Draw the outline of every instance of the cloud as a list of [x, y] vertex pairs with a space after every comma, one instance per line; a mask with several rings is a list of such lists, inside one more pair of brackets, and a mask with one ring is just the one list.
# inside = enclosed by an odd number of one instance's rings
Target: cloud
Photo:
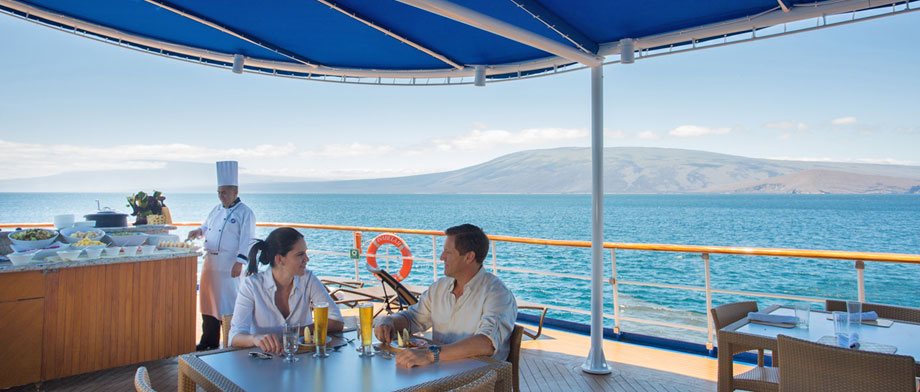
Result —
[[322, 146], [319, 150], [312, 150], [299, 153], [303, 157], [311, 157], [315, 156], [322, 157], [345, 157], [368, 156], [378, 156], [395, 151], [393, 147], [389, 145], [372, 145], [356, 143], [345, 145], [338, 144]]
[[856, 124], [857, 122], [857, 118], [855, 117], [850, 116], [846, 117], [843, 117], [834, 119], [830, 122], [834, 125], [849, 125]]
[[100, 170], [154, 169], [163, 167], [165, 161], [210, 162], [223, 159], [242, 159], [273, 158], [289, 156], [297, 149], [292, 143], [281, 145], [259, 145], [249, 148], [239, 148], [217, 149], [176, 143], [172, 144], [127, 144], [101, 147], [69, 144], [51, 144], [19, 143], [0, 140], [0, 164], [7, 169], [0, 177], [7, 178], [18, 178], [40, 176], [76, 171]]
[[764, 124], [764, 128], [770, 129], [785, 130], [792, 130], [803, 131], [808, 130], [808, 125], [802, 122], [782, 121], [777, 122], [773, 122]]
[[604, 137], [606, 138], [621, 139], [626, 137], [626, 133], [624, 131], [618, 130], [605, 130], [604, 133]]
[[692, 125], [681, 125], [669, 132], [670, 135], [678, 137], [694, 137], [710, 135], [726, 134], [730, 132], [731, 128], [714, 128]]
[[655, 140], [660, 139], [660, 136], [656, 133], [652, 131], [645, 131], [637, 133], [637, 138], [647, 140]]
[[497, 146], [506, 145], [522, 146], [529, 145], [538, 145], [563, 141], [584, 141], [588, 136], [587, 130], [579, 129], [543, 128], [536, 128], [532, 129], [526, 129], [516, 132], [512, 132], [504, 130], [475, 130], [452, 139], [435, 139], [433, 143], [437, 151], [471, 151], [491, 149]]

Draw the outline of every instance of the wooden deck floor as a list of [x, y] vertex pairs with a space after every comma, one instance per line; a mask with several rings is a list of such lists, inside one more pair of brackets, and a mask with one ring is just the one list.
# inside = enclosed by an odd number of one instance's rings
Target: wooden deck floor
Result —
[[[610, 341], [604, 341], [605, 354], [613, 371], [610, 375], [602, 376], [589, 375], [581, 371], [580, 367], [588, 350], [589, 340], [586, 336], [545, 329], [544, 336], [537, 340], [526, 338], [522, 344], [522, 362], [520, 372], [521, 387], [523, 391], [686, 391], [714, 391], [716, 387], [716, 359]], [[76, 392], [133, 391], [133, 376], [137, 366], [129, 366], [100, 372], [86, 374], [13, 389], [15, 391], [72, 391]], [[175, 391], [177, 387], [177, 358], [139, 364], [148, 368], [155, 388], [160, 391]]]

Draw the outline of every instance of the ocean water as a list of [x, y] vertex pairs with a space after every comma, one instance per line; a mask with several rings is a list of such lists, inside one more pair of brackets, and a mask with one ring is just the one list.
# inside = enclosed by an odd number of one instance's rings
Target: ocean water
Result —
[[[612, 195], [605, 197], [605, 241], [624, 242], [765, 247], [907, 253], [920, 254], [920, 197], [908, 195]], [[336, 195], [242, 194], [242, 198], [261, 221], [441, 230], [466, 221], [480, 226], [489, 234], [572, 240], [590, 240], [590, 197], [586, 195]], [[851, 261], [718, 255], [711, 255], [712, 288], [777, 293], [819, 297], [853, 299], [857, 294], [855, 269]], [[624, 285], [619, 288], [622, 315], [706, 327], [705, 293]], [[85, 214], [95, 211], [97, 199], [102, 204], [126, 212], [124, 194], [28, 194], [0, 193], [0, 222], [50, 222], [53, 215], [65, 213]], [[619, 280], [704, 286], [704, 267], [700, 254], [618, 251], [616, 257]], [[590, 276], [590, 249], [496, 243], [496, 265]], [[588, 281], [500, 271], [499, 275], [520, 299], [589, 311], [590, 291]], [[920, 307], [920, 265], [865, 263], [867, 301]], [[354, 276], [355, 264], [346, 256], [354, 235], [347, 231], [304, 230], [311, 251], [309, 268], [322, 275]], [[433, 279], [432, 259], [441, 251], [442, 238], [435, 238], [436, 250], [432, 249], [432, 236], [403, 235], [417, 259], [407, 283], [425, 285]], [[175, 221], [201, 221], [217, 202], [215, 194], [168, 194], [166, 200]], [[623, 321], [623, 331], [642, 332], [694, 341], [705, 341], [705, 334]], [[549, 316], [585, 323], [587, 316], [552, 310]], [[613, 313], [612, 289], [605, 284], [605, 313]], [[714, 305], [747, 297], [713, 295]], [[611, 254], [605, 253], [605, 278], [611, 276]], [[784, 300], [757, 299], [763, 306]], [[399, 260], [393, 258], [389, 270], [399, 269]], [[376, 233], [364, 233], [365, 246]], [[271, 229], [259, 229], [257, 236], [264, 237]], [[490, 254], [485, 266], [493, 265]], [[190, 229], [179, 228], [182, 235]]]

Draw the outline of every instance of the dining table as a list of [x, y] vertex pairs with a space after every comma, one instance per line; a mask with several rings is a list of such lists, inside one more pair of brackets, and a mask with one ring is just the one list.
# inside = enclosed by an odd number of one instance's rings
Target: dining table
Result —
[[[734, 355], [753, 349], [772, 350], [772, 366], [781, 367], [782, 353], [777, 351], [777, 335], [785, 335], [814, 342], [834, 340], [826, 338], [835, 336], [834, 325], [829, 312], [818, 310], [810, 310], [808, 328], [799, 325], [788, 327], [764, 324], [750, 321], [748, 317], [744, 317], [718, 331], [718, 392], [729, 392], [734, 390], [733, 379], [733, 367]], [[917, 364], [915, 372], [920, 378], [920, 338], [920, 324], [892, 319], [890, 326], [882, 326], [861, 324], [859, 341], [866, 347], [885, 347], [897, 354], [912, 356]], [[772, 305], [759, 312], [772, 315], [795, 316], [795, 309], [790, 306]]]
[[[397, 367], [395, 356], [383, 355], [382, 351], [371, 357], [361, 357], [355, 348], [360, 341], [353, 331], [340, 336], [340, 340], [348, 343], [328, 348], [329, 357], [315, 359], [310, 351], [296, 353], [297, 362], [286, 362], [283, 355], [274, 355], [269, 359], [262, 359], [249, 353], [262, 351], [257, 348], [231, 349], [185, 354], [178, 357], [179, 381], [179, 391], [194, 392], [198, 386], [207, 391], [367, 391], [447, 391], [467, 384], [494, 370], [498, 376], [495, 390], [510, 392], [512, 388], [512, 368], [509, 362], [483, 357], [441, 362], [426, 366], [410, 368]], [[382, 347], [394, 353], [399, 349]]]

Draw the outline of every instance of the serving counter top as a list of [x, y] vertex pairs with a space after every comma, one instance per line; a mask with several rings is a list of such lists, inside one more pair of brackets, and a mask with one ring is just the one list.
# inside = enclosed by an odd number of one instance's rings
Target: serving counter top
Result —
[[196, 256], [199, 254], [186, 252], [182, 253], [167, 251], [158, 251], [152, 255], [138, 256], [129, 256], [109, 258], [81, 259], [74, 261], [51, 262], [47, 261], [37, 261], [24, 265], [14, 265], [9, 261], [0, 261], [0, 274], [7, 273], [30, 271], [44, 271], [78, 267], [95, 266], [100, 266], [113, 264], [147, 262], [145, 261], [176, 259], [192, 256]]

